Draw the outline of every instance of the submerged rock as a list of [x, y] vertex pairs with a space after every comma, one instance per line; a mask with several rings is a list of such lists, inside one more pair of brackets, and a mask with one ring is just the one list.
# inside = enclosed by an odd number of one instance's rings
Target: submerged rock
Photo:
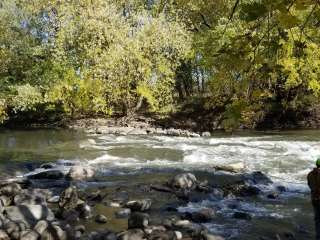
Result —
[[250, 214], [243, 212], [235, 212], [233, 215], [233, 217], [237, 219], [250, 220], [252, 219], [252, 216]]

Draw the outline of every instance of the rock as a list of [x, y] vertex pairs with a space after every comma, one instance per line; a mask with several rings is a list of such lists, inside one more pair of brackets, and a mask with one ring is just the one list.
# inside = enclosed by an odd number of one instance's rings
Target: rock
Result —
[[180, 136], [181, 135], [181, 131], [178, 129], [171, 128], [166, 130], [166, 135], [171, 136]]
[[75, 232], [76, 231], [80, 231], [82, 234], [85, 233], [86, 228], [85, 227], [84, 225], [78, 225], [74, 227]]
[[163, 226], [149, 226], [145, 228], [144, 227], [144, 232], [148, 234], [150, 234], [154, 232], [165, 232], [166, 230], [167, 229]]
[[48, 199], [47, 202], [50, 203], [58, 203], [60, 199], [60, 196], [56, 195], [57, 196], [54, 196]]
[[[90, 234], [89, 239], [92, 240], [116, 240], [118, 239], [116, 234], [108, 230], [104, 230], [99, 232], [94, 232]], [[87, 239], [86, 237], [85, 239]]]
[[93, 177], [95, 173], [94, 169], [90, 167], [78, 166], [79, 165], [71, 167], [71, 168], [68, 174], [67, 173], [67, 178], [71, 180], [83, 180], [88, 179]]
[[17, 205], [23, 205], [21, 204], [27, 205], [31, 204], [32, 205], [46, 205], [46, 198], [42, 194], [36, 193], [24, 192], [19, 194], [14, 197], [14, 204]]
[[242, 187], [239, 193], [240, 196], [247, 197], [256, 196], [260, 194], [261, 192], [262, 191], [258, 188], [254, 186], [246, 186], [246, 185]]
[[123, 232], [118, 235], [118, 240], [144, 240], [145, 238], [145, 233], [140, 229], [130, 229], [130, 230]]
[[11, 205], [12, 201], [12, 198], [8, 196], [4, 195], [0, 196], [0, 202], [1, 206], [5, 207]]
[[273, 183], [271, 179], [261, 172], [259, 171], [255, 171], [257, 172], [254, 172], [246, 176], [246, 179], [250, 181], [254, 184], [268, 185]]
[[204, 208], [197, 212], [193, 212], [189, 214], [189, 218], [194, 222], [199, 223], [205, 223], [211, 221], [215, 215], [215, 211], [213, 209], [209, 208]]
[[179, 220], [173, 223], [173, 225], [177, 227], [184, 227], [192, 225], [192, 223], [188, 220]]
[[15, 232], [19, 232], [20, 230], [19, 225], [16, 223], [12, 221], [8, 221], [8, 222], [4, 224], [3, 229], [10, 235]]
[[149, 222], [149, 216], [148, 214], [140, 213], [136, 212], [138, 213], [132, 213], [128, 220], [128, 228], [130, 229], [139, 228], [143, 228], [148, 226]]
[[21, 235], [20, 240], [38, 240], [38, 239], [40, 236], [37, 232], [32, 230], [27, 230], [29, 231], [25, 231], [21, 232]]
[[79, 213], [80, 214], [80, 218], [87, 219], [91, 217], [92, 217], [92, 212], [91, 208], [88, 204], [84, 203], [80, 203], [82, 204], [78, 204], [76, 209]]
[[127, 208], [120, 210], [115, 213], [116, 217], [119, 218], [128, 218], [131, 213], [131, 209]]
[[149, 199], [143, 199], [145, 200], [140, 200], [130, 201], [125, 204], [125, 207], [131, 209], [133, 211], [146, 211], [150, 209], [152, 204], [152, 201]]
[[226, 239], [220, 236], [206, 233], [205, 233], [203, 234], [202, 235], [203, 240], [224, 240]]
[[226, 165], [219, 166], [215, 166], [214, 169], [218, 171], [223, 171], [227, 172], [236, 173], [243, 171], [245, 168], [245, 167], [244, 163], [240, 162], [239, 163], [235, 163]]
[[211, 137], [211, 133], [209, 132], [202, 132], [201, 136], [204, 137]]
[[52, 225], [48, 229], [47, 228], [41, 236], [41, 240], [67, 240], [67, 233], [61, 229], [62, 228], [56, 225]]
[[78, 195], [76, 187], [72, 186], [64, 190], [60, 196], [58, 204], [60, 208], [65, 210], [74, 209], [77, 207], [79, 198], [78, 199]]
[[182, 173], [184, 174], [180, 174], [174, 177], [169, 184], [172, 188], [179, 189], [187, 190], [194, 189], [196, 188], [197, 184], [197, 180], [195, 176], [193, 174], [189, 173]]
[[179, 240], [181, 240], [183, 237], [182, 233], [179, 231], [174, 231], [176, 239]]
[[196, 138], [200, 137], [200, 134], [192, 132], [187, 133], [187, 136], [190, 137]]
[[40, 221], [35, 225], [34, 230], [35, 231], [40, 235], [48, 228], [48, 222], [43, 220]]
[[278, 186], [276, 187], [277, 191], [280, 191], [278, 192], [282, 193], [287, 191], [286, 187], [282, 186]]
[[56, 167], [57, 165], [54, 163], [45, 163], [41, 165], [40, 164], [40, 168], [47, 169], [52, 169]]
[[65, 176], [63, 172], [59, 170], [55, 169], [50, 169], [43, 171], [35, 173], [34, 173], [27, 175], [27, 178], [30, 179], [36, 180], [43, 179], [47, 179], [56, 180], [63, 179]]
[[106, 216], [100, 214], [96, 216], [95, 221], [98, 223], [107, 223], [108, 220]]
[[153, 231], [152, 233], [148, 235], [148, 240], [176, 240], [176, 236], [175, 232], [171, 231]]
[[7, 234], [5, 231], [0, 229], [0, 240], [10, 240], [9, 236]]
[[32, 226], [37, 222], [41, 220], [52, 221], [55, 217], [51, 210], [46, 206], [44, 205], [21, 205], [17, 206], [14, 206], [6, 207], [4, 213], [6, 217], [12, 221], [17, 222], [22, 222], [26, 224], [28, 226]]
[[279, 196], [280, 195], [276, 192], [272, 192], [268, 194], [267, 197], [267, 198], [272, 199], [277, 199]]
[[146, 130], [144, 129], [133, 129], [132, 131], [128, 132], [128, 135], [147, 135], [148, 134]]
[[233, 215], [233, 217], [237, 219], [250, 220], [252, 219], [251, 215], [247, 213], [243, 212], [235, 212]]
[[8, 184], [7, 184], [3, 186], [1, 186], [0, 191], [0, 195], [4, 195], [7, 196], [12, 197], [20, 193], [22, 190], [20, 185], [16, 183], [10, 183]]
[[70, 223], [79, 221], [80, 215], [80, 214], [77, 210], [73, 209], [70, 209], [66, 210], [60, 210], [60, 212], [59, 212], [57, 217], [58, 217], [68, 222], [70, 222]]

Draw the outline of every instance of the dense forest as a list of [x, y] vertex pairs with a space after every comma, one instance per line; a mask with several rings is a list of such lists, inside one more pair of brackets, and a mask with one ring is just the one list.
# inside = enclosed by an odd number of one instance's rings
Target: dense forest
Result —
[[320, 93], [320, 2], [316, 0], [105, 0], [0, 0], [0, 122], [7, 122], [16, 118], [33, 119], [58, 119], [62, 117], [131, 115], [141, 111], [160, 115], [183, 111], [183, 106], [190, 105], [204, 114], [208, 112], [219, 113], [223, 127], [227, 129], [242, 126], [253, 129], [270, 117], [281, 119], [302, 119], [309, 113], [318, 108]]

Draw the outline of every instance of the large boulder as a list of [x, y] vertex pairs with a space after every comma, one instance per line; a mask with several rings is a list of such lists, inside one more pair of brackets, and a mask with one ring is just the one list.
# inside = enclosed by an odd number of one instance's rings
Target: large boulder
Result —
[[43, 205], [20, 205], [18, 206], [14, 206], [6, 207], [4, 211], [4, 215], [9, 219], [14, 222], [18, 222], [17, 223], [21, 222], [27, 225], [28, 226], [32, 226], [36, 223], [41, 220], [52, 221], [56, 218], [55, 217], [53, 213], [47, 206]]
[[67, 175], [67, 178], [71, 180], [83, 180], [88, 179], [93, 177], [95, 173], [94, 169], [90, 167], [86, 167], [79, 165], [71, 167]]
[[175, 189], [188, 190], [192, 190], [196, 188], [198, 183], [198, 182], [195, 176], [191, 173], [182, 173], [184, 174], [180, 174], [174, 177], [169, 183], [170, 186]]

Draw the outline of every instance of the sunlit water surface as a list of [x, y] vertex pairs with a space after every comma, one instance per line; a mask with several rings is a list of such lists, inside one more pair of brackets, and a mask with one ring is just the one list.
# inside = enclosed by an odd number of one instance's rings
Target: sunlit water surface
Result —
[[[190, 203], [178, 210], [183, 211], [195, 211], [205, 206], [215, 208], [228, 220], [213, 222], [205, 225], [211, 231], [229, 238], [246, 239], [258, 239], [258, 236], [274, 232], [280, 227], [285, 231], [291, 231], [297, 234], [304, 234], [302, 239], [311, 239], [313, 235], [313, 216], [309, 200], [309, 192], [306, 182], [306, 176], [313, 167], [315, 159], [320, 156], [320, 131], [260, 132], [251, 133], [245, 132], [231, 135], [217, 134], [209, 138], [193, 138], [158, 136], [130, 136], [92, 135], [64, 130], [56, 131], [52, 130], [8, 131], [0, 132], [0, 168], [2, 177], [9, 175], [22, 175], [32, 170], [44, 162], [56, 162], [77, 161], [95, 168], [100, 176], [108, 177], [112, 182], [112, 177], [126, 176], [127, 181], [136, 176], [152, 172], [154, 177], [161, 173], [179, 170], [201, 172], [213, 172], [213, 166], [242, 162], [248, 171], [262, 171], [274, 181], [273, 185], [263, 189], [266, 193], [280, 185], [287, 187], [288, 191], [280, 196], [279, 200], [267, 200], [262, 198], [247, 202], [241, 202], [237, 208], [250, 213], [254, 216], [253, 222], [235, 222], [232, 218], [233, 210], [227, 207], [235, 199], [228, 199], [221, 201], [216, 201], [212, 199], [199, 203]], [[256, 231], [251, 229], [260, 229]]]

